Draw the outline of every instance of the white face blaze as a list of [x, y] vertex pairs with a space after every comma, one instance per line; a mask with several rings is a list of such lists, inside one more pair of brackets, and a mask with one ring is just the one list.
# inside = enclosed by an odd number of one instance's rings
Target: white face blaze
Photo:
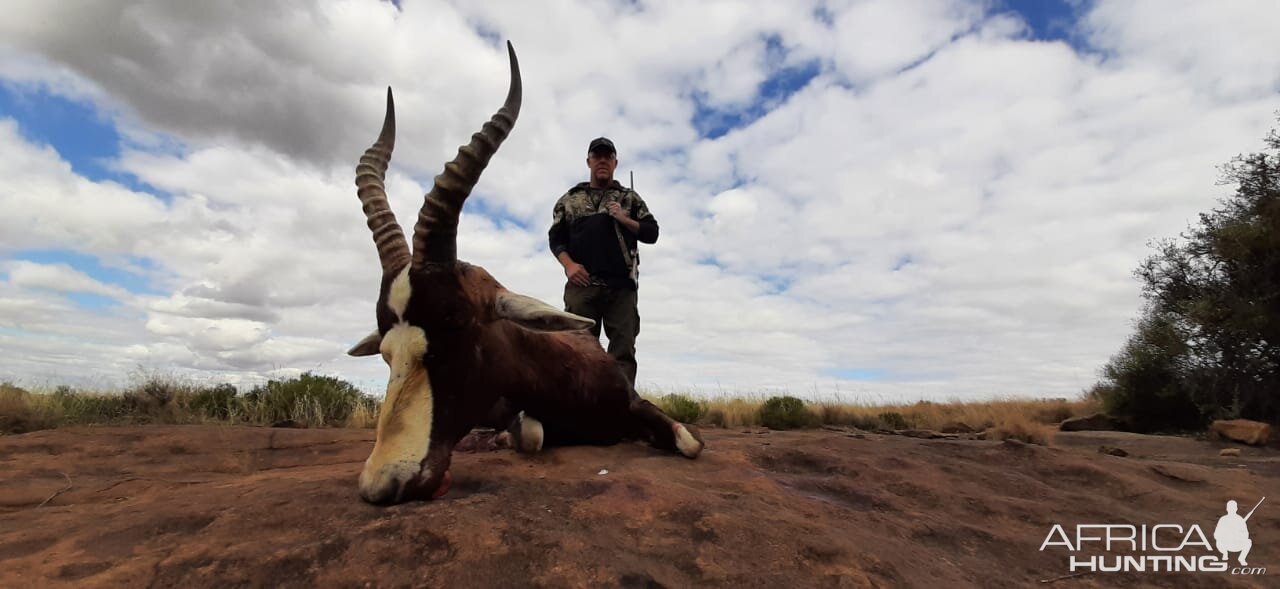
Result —
[[403, 321], [403, 316], [408, 304], [411, 293], [411, 286], [409, 276], [410, 267], [406, 266], [393, 281], [389, 289], [387, 300], [387, 306], [396, 314], [398, 321]]
[[359, 477], [360, 492], [368, 500], [386, 499], [388, 493], [394, 492], [392, 501], [399, 502], [407, 484], [419, 476], [429, 448], [432, 423], [433, 397], [429, 377], [421, 361], [427, 350], [428, 344], [424, 330], [403, 322], [403, 314], [411, 295], [407, 268], [391, 284], [387, 304], [400, 320], [383, 337], [379, 349], [390, 370], [390, 376], [378, 424], [375, 446]]

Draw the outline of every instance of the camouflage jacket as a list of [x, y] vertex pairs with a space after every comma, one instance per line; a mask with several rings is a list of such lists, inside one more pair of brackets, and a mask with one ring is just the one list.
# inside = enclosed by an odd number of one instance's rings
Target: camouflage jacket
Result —
[[[558, 199], [553, 210], [553, 221], [548, 233], [549, 246], [554, 257], [566, 251], [574, 261], [583, 265], [592, 277], [593, 284], [636, 289], [638, 285], [638, 242], [651, 244], [657, 241], [659, 230], [658, 224], [639, 194], [614, 181], [611, 185], [603, 188], [592, 188], [587, 181], [574, 186]], [[639, 232], [635, 235], [608, 215], [607, 203], [617, 201], [628, 216], [639, 223]]]

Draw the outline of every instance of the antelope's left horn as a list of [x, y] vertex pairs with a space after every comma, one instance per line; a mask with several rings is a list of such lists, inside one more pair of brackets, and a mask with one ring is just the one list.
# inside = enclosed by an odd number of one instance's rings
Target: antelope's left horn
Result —
[[395, 139], [395, 123], [394, 106], [391, 88], [388, 86], [386, 113], [382, 129], [378, 139], [362, 156], [356, 170], [357, 194], [360, 200], [378, 252], [384, 275], [401, 270], [411, 257], [402, 229], [388, 203], [384, 183], [385, 172], [390, 161]]
[[456, 245], [457, 225], [462, 206], [494, 153], [509, 134], [518, 116], [522, 98], [522, 88], [518, 62], [512, 44], [508, 42], [511, 75], [509, 90], [505, 103], [483, 126], [481, 131], [473, 135], [470, 143], [460, 147], [454, 160], [446, 164], [443, 172], [435, 177], [433, 187], [426, 196], [414, 230], [412, 262], [414, 268], [419, 268], [427, 262], [448, 263], [457, 260]]

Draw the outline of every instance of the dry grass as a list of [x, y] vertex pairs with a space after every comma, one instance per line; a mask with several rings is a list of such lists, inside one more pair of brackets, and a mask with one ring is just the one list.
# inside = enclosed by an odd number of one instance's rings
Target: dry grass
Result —
[[124, 390], [115, 392], [79, 391], [64, 387], [48, 390], [27, 391], [8, 383], [0, 383], [0, 434], [13, 434], [72, 425], [178, 424], [224, 423], [231, 424], [270, 425], [287, 421], [305, 427], [373, 427], [376, 423], [378, 401], [360, 394], [342, 380], [307, 375], [283, 381], [275, 381], [243, 393], [228, 385], [196, 385], [173, 377], [150, 375]]
[[1051, 425], [1022, 420], [1011, 419], [1000, 423], [987, 430], [987, 440], [1000, 440], [1013, 439], [1028, 443], [1046, 446], [1051, 446], [1057, 428]]
[[377, 427], [378, 415], [378, 406], [370, 404], [358, 404], [354, 409], [344, 426], [348, 428], [367, 429], [371, 429]]
[[[1039, 431], [1042, 425], [1051, 429], [1065, 419], [1099, 412], [1102, 408], [1096, 401], [1088, 399], [1071, 400], [1063, 399], [1002, 399], [978, 402], [937, 402], [923, 401], [907, 404], [873, 404], [828, 398], [805, 402], [806, 409], [813, 414], [815, 422], [823, 425], [855, 427], [868, 430], [924, 429], [935, 430], [952, 429], [980, 431], [1001, 427], [1009, 431]], [[757, 395], [741, 397], [720, 396], [702, 401], [704, 410], [698, 424], [717, 427], [753, 427], [761, 425], [760, 408], [769, 397]], [[669, 398], [678, 394], [666, 393], [661, 396], [644, 395], [661, 407], [667, 408]]]
[[[174, 424], [220, 423], [266, 425], [287, 421], [306, 427], [374, 428], [378, 421], [379, 401], [360, 394], [342, 380], [308, 375], [284, 381], [276, 381], [243, 393], [228, 385], [197, 385], [167, 376], [149, 375], [122, 392], [74, 391], [63, 386], [51, 391], [27, 391], [7, 383], [0, 383], [0, 434], [25, 432], [68, 425], [169, 423]], [[774, 414], [771, 423], [799, 424], [776, 427], [849, 426], [869, 430], [919, 429], [961, 431], [987, 431], [991, 439], [1013, 438], [1048, 445], [1059, 421], [1100, 411], [1094, 400], [1041, 400], [1011, 399], [977, 402], [919, 402], [907, 404], [870, 404], [831, 398], [787, 404], [790, 419], [779, 422]], [[762, 425], [762, 408], [773, 395], [762, 394], [703, 398], [678, 392], [648, 393], [643, 395], [680, 420], [714, 428], [756, 427]]]
[[863, 405], [822, 402], [815, 404], [814, 409], [827, 425], [849, 425], [866, 429], [921, 429], [940, 430], [951, 427], [963, 426], [978, 432], [1001, 425], [1021, 423], [1030, 424], [1055, 425], [1068, 418], [1090, 414], [1101, 410], [1095, 401], [1066, 399], [1044, 400], [1008, 399], [991, 401], [943, 403], [924, 401], [911, 404], [877, 405]]
[[9, 432], [20, 433], [53, 427], [57, 423], [57, 419], [48, 409], [48, 405], [25, 390], [7, 383], [0, 383], [0, 433]]

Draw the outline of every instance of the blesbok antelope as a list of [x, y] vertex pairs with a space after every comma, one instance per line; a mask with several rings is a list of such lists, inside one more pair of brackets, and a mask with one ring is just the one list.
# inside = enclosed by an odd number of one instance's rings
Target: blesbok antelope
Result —
[[507, 289], [484, 269], [456, 259], [456, 230], [462, 206], [490, 159], [514, 126], [521, 104], [521, 80], [515, 52], [508, 41], [511, 79], [505, 103], [436, 178], [419, 213], [410, 250], [386, 198], [384, 178], [395, 140], [394, 102], [388, 87], [385, 121], [377, 141], [364, 153], [356, 170], [356, 188], [384, 271], [376, 307], [377, 329], [347, 352], [355, 357], [381, 353], [391, 372], [378, 421], [375, 444], [358, 479], [361, 498], [374, 504], [440, 497], [449, 489], [452, 450], [460, 439], [494, 413], [499, 401], [516, 417], [510, 429], [519, 449], [536, 452], [544, 442], [607, 444], [635, 438], [694, 459], [704, 447], [696, 429], [675, 421], [636, 394], [621, 370], [587, 330], [593, 322]]

